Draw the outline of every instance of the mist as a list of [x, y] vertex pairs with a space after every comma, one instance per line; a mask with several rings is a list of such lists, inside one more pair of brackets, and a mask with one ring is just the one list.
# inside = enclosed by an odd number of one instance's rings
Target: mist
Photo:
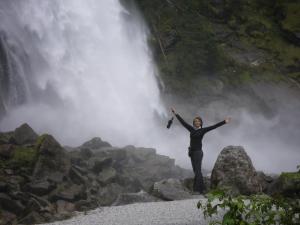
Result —
[[[205, 127], [219, 122], [229, 115], [232, 121], [206, 134], [203, 139], [203, 169], [211, 170], [221, 150], [228, 145], [242, 145], [250, 157], [256, 169], [269, 173], [279, 173], [283, 171], [295, 171], [300, 162], [299, 118], [300, 114], [299, 88], [286, 86], [254, 85], [253, 90], [266, 101], [274, 112], [274, 117], [267, 118], [258, 110], [254, 112], [244, 105], [245, 99], [241, 96], [227, 96], [227, 102], [214, 101], [203, 107], [187, 101], [183, 104], [175, 99], [171, 101], [163, 101], [163, 94], [159, 88], [160, 77], [147, 42], [149, 31], [139, 13], [131, 13], [122, 7], [118, 1], [69, 0], [63, 1], [42, 1], [30, 0], [1, 2], [1, 9], [6, 9], [1, 15], [1, 30], [5, 32], [10, 54], [26, 56], [28, 61], [18, 64], [19, 69], [24, 72], [22, 80], [26, 89], [26, 103], [18, 105], [7, 104], [8, 113], [0, 123], [0, 131], [12, 130], [26, 122], [39, 134], [50, 132], [62, 145], [77, 146], [94, 137], [99, 137], [115, 146], [122, 147], [126, 145], [155, 148], [157, 152], [175, 158], [178, 165], [191, 169], [191, 164], [187, 152], [189, 144], [189, 133], [175, 118], [171, 129], [166, 128], [167, 121], [171, 118], [170, 107], [173, 106], [186, 121], [191, 123], [193, 116], [200, 115], [203, 119]], [[30, 67], [23, 71], [24, 63], [28, 63]]]

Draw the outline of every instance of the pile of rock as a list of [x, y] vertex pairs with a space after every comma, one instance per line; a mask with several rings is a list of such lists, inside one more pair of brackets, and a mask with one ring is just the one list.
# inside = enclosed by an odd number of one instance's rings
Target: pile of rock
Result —
[[76, 148], [63, 147], [49, 134], [38, 136], [26, 123], [12, 132], [0, 133], [0, 201], [1, 219], [0, 224], [10, 224], [15, 222], [28, 224], [63, 219], [72, 216], [73, 212], [88, 210], [100, 206], [115, 205], [141, 201], [157, 201], [157, 198], [148, 194], [155, 182], [170, 178], [182, 179], [192, 176], [192, 171], [175, 166], [175, 160], [163, 155], [156, 154], [155, 148], [136, 148], [132, 146], [127, 146], [123, 148], [116, 148], [98, 138], [93, 139]]

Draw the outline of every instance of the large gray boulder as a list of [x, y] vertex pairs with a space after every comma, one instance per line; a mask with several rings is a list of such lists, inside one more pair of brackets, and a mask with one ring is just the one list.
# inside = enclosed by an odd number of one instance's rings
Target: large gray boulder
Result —
[[37, 147], [39, 156], [34, 169], [33, 176], [34, 179], [39, 180], [43, 179], [43, 180], [47, 179], [58, 183], [62, 181], [64, 176], [68, 176], [71, 166], [71, 162], [69, 157], [67, 153], [55, 139], [50, 135], [47, 134], [40, 137], [39, 142]]
[[155, 182], [152, 188], [151, 193], [152, 195], [164, 200], [169, 200], [167, 201], [186, 199], [191, 197], [191, 193], [190, 192], [180, 180], [172, 178], [171, 178], [156, 182]]
[[19, 127], [15, 129], [13, 138], [17, 145], [18, 144], [33, 144], [37, 140], [38, 136], [32, 128], [26, 123], [24, 123]]
[[254, 168], [251, 160], [242, 146], [228, 146], [223, 149], [219, 155], [212, 171], [211, 178], [211, 188], [227, 188], [229, 189], [228, 193], [235, 195], [241, 194], [248, 195], [255, 193], [262, 192], [262, 187], [259, 178]]

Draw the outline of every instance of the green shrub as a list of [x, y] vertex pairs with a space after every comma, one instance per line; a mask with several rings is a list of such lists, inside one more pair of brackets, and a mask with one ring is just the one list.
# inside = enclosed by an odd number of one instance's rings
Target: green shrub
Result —
[[[272, 197], [264, 194], [247, 196], [241, 195], [234, 197], [225, 194], [225, 190], [213, 190], [207, 194], [208, 199], [206, 203], [202, 203], [202, 199], [198, 202], [197, 207], [203, 210], [204, 218], [211, 217], [215, 214], [218, 214], [218, 209], [222, 208], [225, 212], [222, 221], [213, 220], [208, 224], [237, 225], [259, 225], [263, 224], [268, 225], [274, 224], [291, 225], [300, 224], [300, 199], [291, 199], [280, 196]], [[219, 203], [214, 203], [215, 200]]]

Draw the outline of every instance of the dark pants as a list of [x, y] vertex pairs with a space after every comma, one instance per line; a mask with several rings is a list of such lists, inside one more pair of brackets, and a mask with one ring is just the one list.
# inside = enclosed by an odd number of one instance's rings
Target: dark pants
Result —
[[190, 155], [192, 165], [195, 176], [194, 179], [193, 191], [198, 192], [203, 193], [205, 190], [204, 182], [201, 170], [203, 156], [203, 152], [202, 150], [199, 150], [195, 151], [190, 151], [189, 155]]

